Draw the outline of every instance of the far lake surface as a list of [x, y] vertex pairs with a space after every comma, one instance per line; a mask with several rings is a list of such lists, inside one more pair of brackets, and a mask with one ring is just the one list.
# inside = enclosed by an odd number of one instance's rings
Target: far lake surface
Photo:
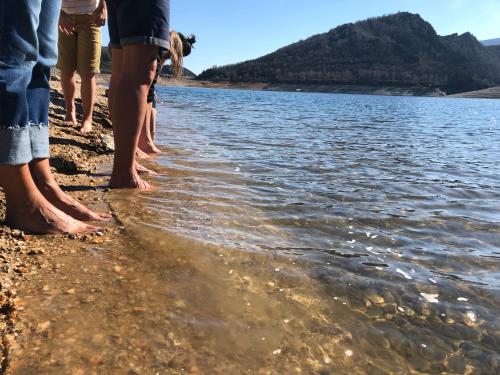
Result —
[[[165, 153], [146, 164], [162, 174], [149, 180], [158, 188], [153, 193], [115, 192], [106, 193], [123, 227], [123, 235], [103, 237], [100, 244], [70, 253], [62, 268], [78, 282], [76, 295], [65, 293], [39, 301], [36, 291], [26, 310], [53, 322], [55, 339], [40, 345], [51, 361], [38, 355], [30, 368], [61, 371], [97, 366], [99, 373], [173, 374], [499, 374], [500, 367], [500, 101], [481, 100], [274, 92], [161, 87], [157, 141]], [[43, 274], [33, 288], [59, 282]]]

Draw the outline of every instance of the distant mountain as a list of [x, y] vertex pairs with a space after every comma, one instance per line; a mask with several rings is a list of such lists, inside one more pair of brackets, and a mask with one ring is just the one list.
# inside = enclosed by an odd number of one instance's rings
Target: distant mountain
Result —
[[[108, 52], [108, 47], [103, 47], [102, 49], [101, 60], [101, 73], [110, 74], [111, 74], [111, 58]], [[195, 78], [196, 76], [197, 75], [185, 67], [183, 73], [185, 78]], [[169, 75], [171, 72], [171, 66], [169, 65], [165, 65], [162, 71], [162, 75]]]
[[279, 83], [296, 84], [355, 84], [409, 86], [420, 86], [442, 88], [449, 92], [464, 91], [483, 88], [500, 81], [500, 57], [497, 53], [484, 46], [471, 34], [439, 36], [431, 25], [418, 15], [405, 12], [342, 25], [324, 34], [316, 35], [278, 50], [266, 56], [242, 63], [209, 69], [200, 74], [196, 79], [215, 81]]
[[492, 39], [481, 41], [481, 43], [485, 46], [496, 46], [500, 45], [500, 38], [495, 38], [497, 39]]

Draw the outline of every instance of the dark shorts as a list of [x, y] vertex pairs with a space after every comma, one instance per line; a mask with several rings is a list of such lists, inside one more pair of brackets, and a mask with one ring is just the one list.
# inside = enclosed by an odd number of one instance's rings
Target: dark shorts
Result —
[[110, 39], [109, 48], [121, 48], [122, 46], [134, 44], [141, 44], [157, 46], [165, 49], [169, 49], [169, 34], [170, 24], [169, 20], [170, 12], [170, 0], [106, 0], [108, 11], [108, 24]]

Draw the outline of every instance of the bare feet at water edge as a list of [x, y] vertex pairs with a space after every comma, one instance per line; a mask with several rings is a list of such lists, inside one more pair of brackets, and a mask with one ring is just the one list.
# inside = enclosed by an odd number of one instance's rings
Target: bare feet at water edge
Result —
[[98, 213], [89, 209], [72, 197], [61, 190], [57, 184], [38, 186], [41, 192], [47, 200], [57, 208], [76, 219], [82, 221], [87, 221], [104, 222], [108, 221], [113, 217], [109, 214], [105, 213]]
[[138, 147], [138, 151], [139, 150], [148, 155], [157, 155], [162, 153], [162, 152], [157, 146], [152, 143], [142, 143], [140, 142]]
[[36, 186], [45, 198], [53, 205], [60, 210], [78, 220], [85, 221], [97, 221], [101, 222], [110, 220], [112, 216], [104, 213], [97, 213], [89, 209], [67, 194], [63, 192], [54, 178], [50, 169], [50, 165], [47, 159], [39, 159], [31, 162], [30, 167]]
[[142, 159], [147, 159], [151, 157], [151, 156], [147, 154], [147, 153], [143, 151], [139, 148], [137, 148], [136, 155], [137, 158]]
[[135, 167], [137, 172], [140, 174], [145, 174], [153, 176], [158, 176], [159, 174], [159, 173], [148, 168], [136, 162], [136, 163]]
[[132, 173], [122, 174], [112, 174], [111, 179], [109, 184], [109, 188], [114, 189], [137, 189], [143, 191], [149, 191], [154, 189], [154, 187], [145, 181], [141, 178], [135, 169]]

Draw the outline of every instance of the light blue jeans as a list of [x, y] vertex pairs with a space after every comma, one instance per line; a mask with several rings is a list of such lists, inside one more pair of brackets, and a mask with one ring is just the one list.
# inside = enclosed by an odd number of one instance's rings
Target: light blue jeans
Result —
[[31, 160], [49, 158], [48, 114], [50, 99], [50, 70], [57, 60], [57, 31], [61, 0], [0, 0], [0, 164], [19, 165], [29, 163]]

